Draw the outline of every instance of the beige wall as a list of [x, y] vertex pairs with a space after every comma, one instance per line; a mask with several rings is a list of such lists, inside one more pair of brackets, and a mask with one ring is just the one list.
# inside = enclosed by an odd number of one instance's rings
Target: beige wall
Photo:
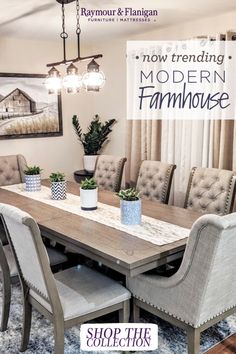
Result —
[[[64, 133], [63, 137], [39, 138], [32, 139], [0, 140], [0, 154], [3, 155], [20, 153], [25, 155], [29, 164], [39, 164], [44, 170], [44, 176], [48, 176], [51, 171], [60, 170], [65, 171], [68, 177], [72, 178], [73, 171], [82, 167], [82, 159], [83, 151], [74, 134], [71, 122], [72, 114], [78, 114], [82, 122], [82, 126], [86, 127], [92, 116], [97, 113], [104, 119], [116, 118], [118, 122], [111, 136], [111, 140], [103, 152], [119, 155], [125, 155], [126, 96], [126, 64], [125, 60], [126, 40], [179, 39], [190, 38], [194, 36], [203, 34], [214, 35], [218, 32], [224, 32], [235, 27], [236, 11], [217, 16], [162, 29], [136, 36], [129, 36], [105, 42], [103, 41], [93, 45], [93, 49], [103, 53], [104, 57], [99, 61], [107, 79], [106, 85], [100, 93], [88, 93], [82, 92], [78, 95], [70, 96], [64, 94], [62, 98], [63, 110], [63, 121]], [[45, 63], [60, 59], [62, 54], [60, 41], [48, 42], [0, 38], [0, 72], [46, 73]], [[90, 52], [89, 48], [83, 49], [83, 53]], [[69, 48], [72, 56], [74, 48]]]
[[[64, 171], [68, 178], [72, 178], [73, 171], [82, 167], [82, 149], [73, 131], [71, 120], [73, 114], [77, 114], [81, 119], [84, 127], [93, 114], [92, 95], [82, 92], [78, 95], [68, 95], [64, 94], [62, 98], [64, 135], [60, 137], [26, 139], [0, 140], [0, 154], [4, 155], [21, 153], [26, 157], [28, 164], [38, 164], [44, 169], [43, 174], [46, 178], [51, 171]], [[0, 39], [0, 71], [12, 73], [41, 73], [43, 74], [47, 72], [46, 63], [59, 60], [62, 54], [61, 43], [57, 41], [53, 42], [46, 42], [6, 38]], [[69, 53], [73, 54], [73, 48], [69, 48]]]
[[119, 124], [114, 129], [114, 135], [111, 142], [107, 147], [106, 152], [123, 155], [125, 154], [125, 135], [126, 113], [126, 81], [125, 77], [126, 69], [126, 62], [125, 58], [126, 52], [126, 40], [176, 40], [192, 38], [199, 35], [215, 35], [220, 32], [224, 33], [228, 30], [236, 29], [235, 19], [236, 17], [236, 10], [235, 12], [225, 13], [220, 15], [199, 20], [180, 24], [145, 33], [141, 35], [129, 36], [115, 40], [99, 43], [95, 46], [95, 50], [99, 47], [99, 51], [103, 53], [104, 57], [101, 62], [102, 66], [107, 78], [107, 82], [102, 93], [96, 96], [94, 102], [94, 107], [102, 113], [104, 117], [112, 115], [118, 120]]

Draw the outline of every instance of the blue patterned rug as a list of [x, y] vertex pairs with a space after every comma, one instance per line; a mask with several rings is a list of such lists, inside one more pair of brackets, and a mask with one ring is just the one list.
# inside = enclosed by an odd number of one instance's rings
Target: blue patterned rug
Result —
[[[161, 354], [187, 354], [186, 339], [185, 332], [151, 315], [145, 313], [142, 314], [142, 322], [158, 323], [159, 329], [159, 349], [156, 351], [146, 352], [144, 353]], [[21, 298], [21, 293], [19, 285], [14, 285], [13, 290], [12, 303], [8, 330], [2, 334], [0, 331], [0, 354], [14, 354], [19, 353], [19, 349], [21, 337], [22, 309]], [[53, 328], [49, 321], [48, 321], [36, 311], [33, 311], [33, 315], [31, 331], [29, 349], [24, 353], [29, 354], [45, 354], [54, 353], [53, 348], [54, 343], [53, 336]], [[201, 336], [201, 352], [204, 352], [228, 336], [236, 332], [236, 314], [227, 318], [227, 320], [223, 321], [204, 332]], [[74, 327], [71, 329], [66, 331], [65, 340], [65, 354], [77, 354], [88, 353], [80, 351], [79, 334], [79, 327]], [[0, 307], [2, 297], [0, 287]], [[114, 354], [113, 352], [105, 352], [107, 353]], [[95, 354], [99, 352], [90, 352]]]

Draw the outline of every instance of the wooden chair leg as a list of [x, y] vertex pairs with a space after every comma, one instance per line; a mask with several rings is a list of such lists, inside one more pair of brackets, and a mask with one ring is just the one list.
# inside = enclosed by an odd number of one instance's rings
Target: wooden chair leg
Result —
[[[11, 296], [11, 281], [10, 272], [8, 264], [6, 257], [1, 240], [0, 238], [0, 269], [1, 267], [0, 277], [2, 281], [3, 293], [2, 315], [1, 320], [1, 325], [0, 330], [4, 332], [7, 328], [8, 321], [9, 317], [10, 306]], [[0, 219], [0, 226], [1, 224], [1, 217]]]
[[63, 320], [59, 320], [55, 318], [54, 321], [54, 337], [55, 345], [54, 352], [57, 354], [64, 354], [64, 322]]
[[27, 294], [24, 298], [23, 320], [23, 326], [22, 339], [20, 351], [22, 352], [26, 351], [28, 346], [30, 334], [31, 325], [32, 315], [32, 306], [29, 302]]
[[6, 331], [8, 323], [10, 309], [11, 295], [11, 291], [10, 276], [9, 279], [4, 279], [3, 282], [3, 297], [2, 310], [1, 325], [0, 330], [3, 331], [1, 332]]
[[188, 352], [188, 354], [199, 354], [200, 352], [200, 331], [199, 329], [191, 328], [187, 331]]
[[135, 299], [133, 299], [133, 322], [136, 323], [140, 321], [140, 309], [136, 304]]
[[120, 311], [119, 309], [119, 322], [122, 323], [127, 323], [129, 322], [130, 312], [130, 305], [129, 300], [123, 302], [123, 307]]

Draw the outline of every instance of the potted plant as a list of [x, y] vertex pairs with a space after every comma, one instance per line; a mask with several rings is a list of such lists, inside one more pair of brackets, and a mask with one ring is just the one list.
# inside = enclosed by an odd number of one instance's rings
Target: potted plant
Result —
[[84, 210], [96, 210], [97, 208], [97, 200], [98, 190], [96, 181], [93, 177], [89, 179], [87, 177], [85, 180], [81, 181], [80, 191], [80, 195], [81, 209]]
[[66, 185], [65, 174], [60, 172], [53, 172], [55, 173], [51, 173], [49, 177], [51, 184], [51, 198], [54, 200], [62, 200], [66, 199]]
[[133, 188], [131, 188], [124, 190], [120, 190], [120, 192], [116, 194], [120, 197], [121, 223], [127, 225], [140, 225], [141, 223], [141, 205], [140, 192], [139, 192]]
[[41, 189], [41, 175], [42, 169], [38, 166], [27, 166], [26, 170], [24, 170], [25, 178], [25, 184], [26, 190], [27, 192], [31, 192], [40, 191]]
[[78, 118], [75, 114], [72, 119], [72, 123], [79, 140], [83, 146], [84, 150], [84, 169], [89, 172], [93, 172], [95, 168], [95, 165], [98, 153], [100, 152], [104, 146], [104, 144], [108, 142], [108, 136], [112, 131], [112, 127], [116, 121], [115, 119], [111, 119], [102, 124], [99, 115], [95, 115], [94, 119], [90, 123], [87, 129], [87, 133], [82, 133], [82, 129]]

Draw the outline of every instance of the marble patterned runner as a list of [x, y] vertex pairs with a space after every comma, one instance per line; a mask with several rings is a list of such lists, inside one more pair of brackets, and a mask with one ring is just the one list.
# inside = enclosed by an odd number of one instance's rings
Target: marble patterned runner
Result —
[[142, 225], [130, 226], [121, 224], [120, 219], [120, 209], [103, 203], [98, 203], [98, 209], [94, 211], [83, 211], [80, 207], [80, 197], [73, 194], [67, 193], [67, 199], [58, 201], [51, 199], [51, 192], [50, 188], [43, 186], [40, 192], [26, 192], [24, 184], [15, 185], [2, 187], [2, 188], [15, 193], [66, 211], [105, 225], [119, 230], [152, 243], [160, 246], [174, 242], [188, 237], [190, 230], [179, 226], [146, 216], [142, 215]]

